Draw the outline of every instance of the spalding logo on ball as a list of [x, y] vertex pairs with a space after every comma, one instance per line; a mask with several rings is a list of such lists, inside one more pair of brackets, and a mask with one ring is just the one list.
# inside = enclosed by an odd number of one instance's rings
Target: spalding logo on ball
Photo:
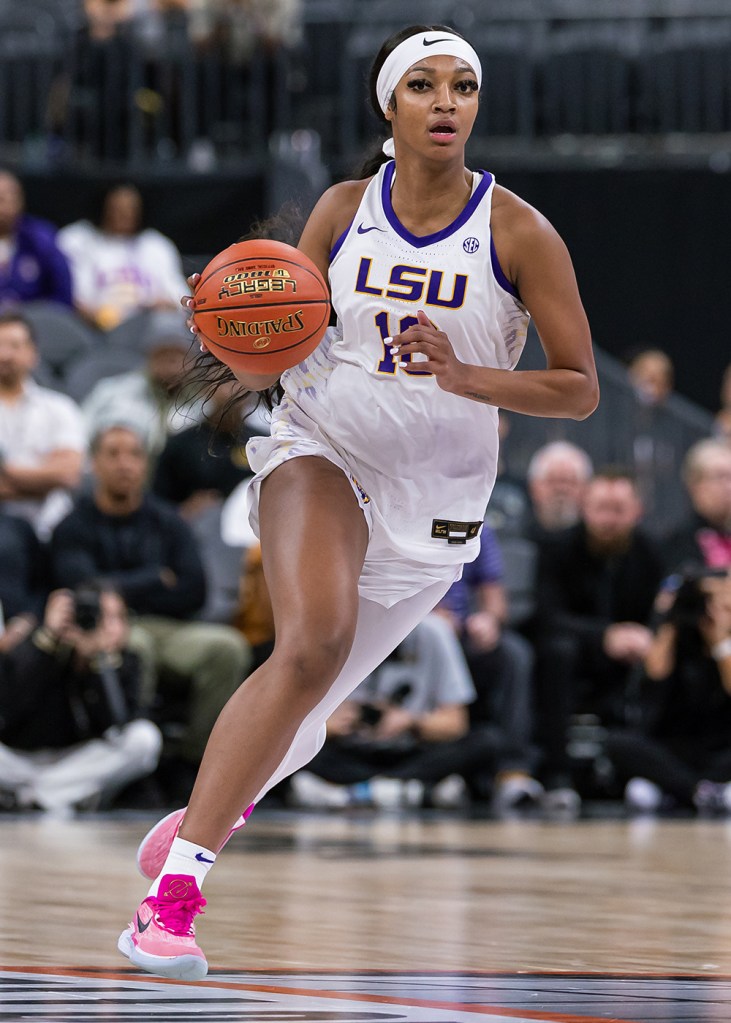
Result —
[[221, 252], [205, 267], [194, 293], [194, 320], [212, 354], [231, 368], [246, 373], [268, 375], [281, 372], [301, 362], [317, 347], [329, 323], [330, 305], [328, 288], [319, 270], [305, 254], [284, 243], [270, 240], [254, 239], [234, 244]]

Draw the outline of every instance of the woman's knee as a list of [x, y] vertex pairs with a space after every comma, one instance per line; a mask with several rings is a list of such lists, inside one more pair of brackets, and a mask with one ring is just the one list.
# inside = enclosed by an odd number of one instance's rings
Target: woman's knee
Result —
[[354, 639], [354, 627], [344, 624], [336, 624], [326, 630], [304, 627], [302, 631], [276, 640], [273, 657], [278, 663], [279, 669], [297, 692], [310, 693], [319, 698], [328, 690], [337, 677], [346, 661]]

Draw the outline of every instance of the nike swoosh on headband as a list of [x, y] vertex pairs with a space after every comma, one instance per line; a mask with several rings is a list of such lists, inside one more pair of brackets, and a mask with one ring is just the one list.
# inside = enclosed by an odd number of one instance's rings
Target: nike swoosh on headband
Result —
[[438, 39], [427, 41], [425, 37], [422, 42], [425, 47], [434, 45], [440, 43], [446, 42], [450, 42], [452, 40], [445, 38]]

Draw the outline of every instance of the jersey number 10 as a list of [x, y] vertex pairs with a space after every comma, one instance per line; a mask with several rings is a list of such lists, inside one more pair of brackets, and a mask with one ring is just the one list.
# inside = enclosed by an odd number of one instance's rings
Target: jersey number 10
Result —
[[375, 323], [380, 333], [383, 349], [383, 356], [377, 367], [378, 373], [394, 374], [399, 367], [395, 359], [408, 363], [403, 368], [405, 372], [415, 375], [433, 376], [430, 371], [417, 368], [418, 364], [411, 365], [412, 359], [412, 353], [407, 353], [394, 357], [390, 352], [390, 339], [396, 334], [402, 333], [411, 326], [418, 323], [417, 318], [411, 315], [400, 318], [398, 330], [392, 333], [389, 328], [389, 314], [385, 310], [378, 313], [375, 317]]

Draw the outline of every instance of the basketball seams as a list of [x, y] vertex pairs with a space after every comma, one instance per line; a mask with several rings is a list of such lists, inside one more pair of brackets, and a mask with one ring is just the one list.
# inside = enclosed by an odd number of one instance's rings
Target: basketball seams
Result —
[[258, 304], [244, 307], [240, 304], [223, 306], [206, 306], [194, 311], [194, 315], [198, 315], [224, 311], [229, 312], [233, 311], [250, 312], [256, 315], [260, 309], [271, 308], [283, 308], [291, 306], [314, 305], [330, 305], [329, 301], [323, 297], [318, 299], [306, 299], [301, 301], [256, 303]]

